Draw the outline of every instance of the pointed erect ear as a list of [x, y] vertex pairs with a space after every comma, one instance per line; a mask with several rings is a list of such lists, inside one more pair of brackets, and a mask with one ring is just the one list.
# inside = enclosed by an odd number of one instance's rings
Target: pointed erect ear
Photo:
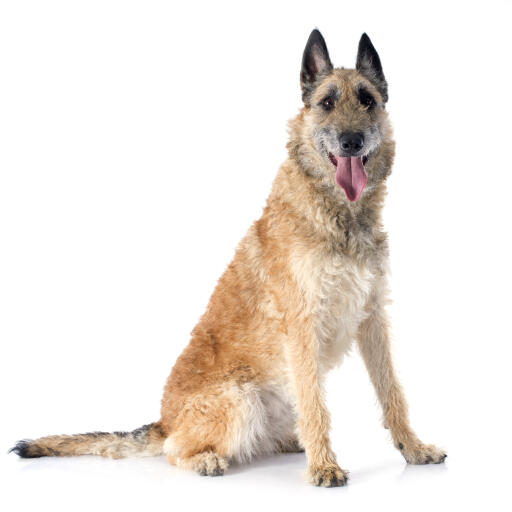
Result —
[[302, 98], [305, 104], [309, 105], [310, 96], [315, 87], [317, 79], [329, 73], [333, 68], [329, 56], [325, 41], [319, 30], [315, 29], [311, 33], [307, 42], [303, 55], [301, 72], [300, 77], [302, 92]]
[[367, 34], [363, 33], [360, 40], [358, 50], [356, 65], [356, 69], [376, 86], [382, 97], [384, 102], [388, 101], [387, 83], [383, 73], [382, 67], [379, 56]]

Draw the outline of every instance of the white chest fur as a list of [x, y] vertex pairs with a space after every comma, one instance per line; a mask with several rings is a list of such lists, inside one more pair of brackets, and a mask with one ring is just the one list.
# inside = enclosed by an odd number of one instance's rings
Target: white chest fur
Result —
[[340, 254], [327, 253], [324, 249], [296, 255], [293, 259], [293, 267], [296, 278], [303, 292], [308, 312], [313, 315], [318, 347], [320, 373], [323, 374], [342, 362], [344, 356], [350, 349], [360, 324], [366, 318], [365, 307], [374, 279], [374, 274], [368, 267]]

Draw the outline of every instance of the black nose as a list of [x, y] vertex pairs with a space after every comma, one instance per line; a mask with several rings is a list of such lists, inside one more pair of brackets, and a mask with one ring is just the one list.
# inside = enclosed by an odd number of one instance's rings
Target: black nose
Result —
[[340, 136], [340, 144], [343, 151], [348, 154], [353, 155], [357, 153], [362, 149], [364, 142], [364, 137], [362, 133], [358, 133], [346, 132]]

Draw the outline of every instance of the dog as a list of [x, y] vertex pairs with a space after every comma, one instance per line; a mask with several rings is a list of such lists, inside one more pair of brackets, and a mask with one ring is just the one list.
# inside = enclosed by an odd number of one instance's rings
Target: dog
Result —
[[387, 112], [388, 89], [380, 59], [369, 37], [363, 33], [359, 43], [355, 69], [333, 68], [322, 33], [314, 29], [304, 50], [300, 75], [303, 107], [290, 123], [289, 156], [278, 172], [261, 218], [252, 225], [238, 247], [234, 257], [215, 288], [205, 312], [191, 334], [191, 340], [177, 360], [165, 386], [160, 420], [130, 432], [99, 432], [20, 441], [11, 449], [21, 457], [66, 456], [91, 454], [112, 457], [166, 455], [170, 463], [209, 476], [223, 475], [230, 461], [245, 462], [260, 454], [306, 451], [308, 480], [319, 487], [343, 486], [349, 473], [339, 467], [329, 439], [330, 419], [324, 401], [323, 385], [327, 372], [340, 363], [353, 344], [357, 344], [383, 410], [383, 422], [406, 461], [411, 464], [442, 463], [447, 453], [420, 441], [409, 424], [406, 400], [393, 368], [385, 307], [388, 301], [387, 281], [388, 245], [381, 218], [387, 178], [393, 165], [395, 145]]

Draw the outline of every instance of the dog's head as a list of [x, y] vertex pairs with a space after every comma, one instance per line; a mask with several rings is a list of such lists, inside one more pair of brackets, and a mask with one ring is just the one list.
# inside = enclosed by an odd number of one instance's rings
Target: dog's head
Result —
[[304, 52], [300, 77], [304, 104], [301, 132], [302, 154], [306, 152], [317, 173], [321, 171], [328, 180], [342, 187], [349, 202], [357, 201], [365, 190], [369, 190], [385, 178], [390, 171], [394, 150], [394, 145], [385, 107], [388, 98], [387, 85], [379, 57], [368, 36], [364, 33], [360, 39], [355, 69], [333, 68], [324, 39], [317, 29], [311, 33]]

